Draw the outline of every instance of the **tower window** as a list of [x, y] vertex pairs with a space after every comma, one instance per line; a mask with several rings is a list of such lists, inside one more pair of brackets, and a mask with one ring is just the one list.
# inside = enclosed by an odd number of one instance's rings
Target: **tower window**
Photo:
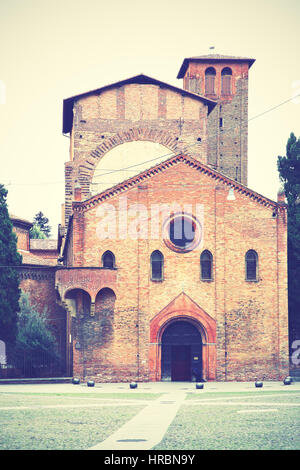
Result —
[[151, 279], [156, 281], [160, 281], [163, 280], [163, 262], [164, 258], [162, 253], [158, 250], [155, 250], [151, 255]]
[[228, 67], [227, 67], [223, 69], [221, 73], [221, 81], [222, 85], [221, 88], [222, 95], [231, 95], [232, 93], [232, 70]]
[[215, 82], [216, 72], [214, 68], [213, 67], [209, 67], [205, 72], [205, 94], [215, 94]]
[[107, 251], [103, 254], [102, 259], [102, 266], [105, 268], [109, 269], [113, 269], [115, 266], [115, 257], [113, 253], [109, 251]]
[[222, 128], [223, 126], [223, 118], [219, 118], [219, 127]]
[[203, 251], [200, 257], [201, 278], [201, 280], [212, 280], [212, 262], [213, 258], [211, 252], [207, 250]]
[[245, 260], [246, 266], [246, 280], [249, 281], [255, 281], [257, 280], [258, 262], [258, 256], [255, 250], [249, 250], [246, 254]]

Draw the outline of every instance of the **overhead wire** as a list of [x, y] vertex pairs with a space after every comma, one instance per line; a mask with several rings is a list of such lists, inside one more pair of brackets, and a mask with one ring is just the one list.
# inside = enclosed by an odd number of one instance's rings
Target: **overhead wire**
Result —
[[[99, 176], [101, 177], [123, 171], [129, 171], [133, 168], [165, 158], [175, 156], [182, 154], [185, 150], [195, 146], [198, 146], [206, 142], [212, 138], [217, 136], [220, 133], [218, 132], [207, 137], [201, 139], [201, 142], [198, 141], [189, 145], [184, 145], [184, 150], [181, 150], [179, 153], [170, 152], [166, 154], [132, 165], [123, 168], [113, 169], [107, 169], [109, 173], [105, 173]], [[286, 100], [258, 114], [247, 120], [248, 123], [270, 112], [271, 112], [296, 98], [300, 97], [300, 92]], [[57, 181], [55, 182], [46, 182], [36, 183], [38, 182], [30, 183], [5, 183], [5, 186], [29, 186], [36, 185], [36, 186], [45, 184], [49, 185], [56, 184], [64, 184], [64, 181]], [[231, 130], [237, 127], [233, 126], [226, 129], [223, 129], [223, 133]], [[100, 170], [95, 170], [94, 174], [97, 174], [98, 171], [107, 171], [104, 169], [98, 169]], [[90, 183], [93, 184], [101, 184], [101, 181], [96, 183]], [[105, 184], [110, 184], [109, 182], [105, 181]], [[111, 184], [116, 184], [114, 180]]]

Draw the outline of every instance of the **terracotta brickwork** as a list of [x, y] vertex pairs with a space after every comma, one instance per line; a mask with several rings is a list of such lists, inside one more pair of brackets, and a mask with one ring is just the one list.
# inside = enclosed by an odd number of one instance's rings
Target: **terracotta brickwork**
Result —
[[[277, 380], [288, 372], [286, 241], [286, 212], [284, 206], [263, 197], [201, 164], [190, 157], [177, 157], [157, 166], [111, 191], [84, 201], [73, 202], [73, 224], [74, 246], [71, 273], [80, 272], [73, 286], [88, 293], [91, 299], [90, 315], [73, 316], [73, 339], [78, 348], [74, 352], [74, 370], [77, 375], [99, 381], [160, 380], [162, 332], [170, 322], [183, 319], [196, 325], [202, 337], [203, 351], [203, 377], [208, 380], [253, 380], [258, 377]], [[192, 252], [178, 253], [169, 248], [160, 234], [158, 238], [151, 236], [151, 210], [156, 205], [165, 203], [191, 207], [202, 226], [202, 243]], [[125, 236], [124, 208], [125, 201], [128, 209], [137, 203], [146, 208], [140, 219], [140, 239]], [[104, 227], [100, 207], [113, 209], [117, 222], [113, 238], [101, 239], [99, 229]], [[258, 253], [258, 278], [254, 281], [245, 281], [245, 253], [251, 249]], [[160, 250], [164, 257], [163, 281], [151, 281], [150, 256], [154, 250]], [[206, 248], [213, 255], [213, 276], [208, 282], [200, 279], [200, 255]], [[101, 257], [106, 250], [113, 252], [117, 264], [112, 271], [101, 268]], [[109, 308], [95, 299], [104, 287], [111, 290], [113, 299]], [[230, 187], [234, 188], [235, 200], [227, 200]], [[160, 220], [158, 234], [161, 230], [164, 220]], [[81, 274], [90, 267], [91, 274]], [[91, 275], [98, 265], [97, 276]]]
[[[284, 200], [272, 201], [247, 187], [248, 71], [255, 60], [213, 55], [184, 60], [177, 78], [183, 78], [183, 89], [141, 75], [64, 100], [63, 132], [70, 135], [70, 159], [65, 165], [65, 200], [63, 222], [59, 232], [60, 257], [55, 267], [34, 271], [24, 267], [22, 286], [41, 307], [50, 307], [50, 315], [61, 312], [65, 322], [65, 351], [68, 370], [83, 380], [92, 379], [98, 382], [181, 380], [230, 380], [281, 379], [288, 373], [287, 246], [287, 215]], [[155, 164], [144, 151], [139, 157], [142, 162], [151, 161], [148, 168], [120, 180], [95, 195], [92, 189], [97, 168], [124, 144], [139, 142], [136, 146], [156, 143], [170, 151], [165, 160]], [[187, 242], [186, 234], [176, 243], [175, 227], [178, 220], [194, 231], [191, 241]], [[207, 81], [210, 88], [205, 87], [205, 71], [213, 66], [215, 76]]]
[[[248, 133], [248, 73], [249, 65], [247, 60], [235, 62], [229, 60], [213, 61], [208, 59], [199, 61], [191, 59], [183, 78], [183, 85], [185, 89], [204, 95], [217, 101], [218, 105], [214, 109], [208, 117], [208, 161], [214, 168], [230, 177], [247, 185], [248, 165], [247, 149]], [[207, 94], [205, 88], [205, 71], [211, 66], [215, 71], [214, 87], [215, 89], [213, 94]], [[231, 79], [231, 94], [222, 94], [222, 72], [225, 68], [229, 68], [232, 72]]]
[[74, 100], [73, 109], [73, 126], [71, 134], [70, 161], [66, 163], [65, 169], [66, 187], [65, 200], [66, 226], [71, 213], [71, 205], [76, 181], [80, 183], [84, 198], [90, 197], [90, 184], [95, 170], [102, 157], [111, 149], [123, 143], [141, 140], [159, 143], [165, 146], [170, 152], [191, 154], [205, 163], [207, 156], [207, 131], [206, 126], [207, 116], [214, 104], [209, 108], [206, 101], [200, 100], [196, 95], [165, 86], [152, 83], [136, 83], [132, 82], [124, 85], [98, 91], [87, 96], [80, 96]]

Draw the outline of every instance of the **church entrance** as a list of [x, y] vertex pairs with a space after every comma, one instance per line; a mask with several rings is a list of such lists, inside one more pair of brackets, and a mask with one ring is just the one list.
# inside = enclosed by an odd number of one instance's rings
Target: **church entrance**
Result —
[[161, 380], [166, 381], [199, 381], [202, 377], [202, 340], [201, 335], [196, 327], [188, 321], [178, 320], [170, 324], [165, 330], [162, 336], [161, 365]]

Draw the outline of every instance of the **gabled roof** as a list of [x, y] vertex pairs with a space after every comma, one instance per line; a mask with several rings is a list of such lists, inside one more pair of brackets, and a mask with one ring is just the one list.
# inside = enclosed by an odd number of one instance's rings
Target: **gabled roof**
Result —
[[240, 193], [244, 194], [252, 199], [265, 206], [275, 208], [279, 207], [285, 209], [286, 205], [280, 204], [252, 190], [238, 182], [204, 164], [190, 156], [178, 154], [128, 179], [106, 190], [83, 201], [77, 202], [73, 202], [73, 209], [76, 211], [84, 211], [90, 209], [112, 197], [124, 192], [136, 186], [144, 183], [150, 178], [165, 171], [169, 168], [181, 163], [185, 164], [196, 171], [205, 174], [213, 179], [222, 183]]
[[15, 215], [11, 214], [9, 214], [9, 216], [14, 226], [18, 226], [24, 228], [28, 230], [33, 226], [33, 223], [25, 219]]
[[209, 112], [216, 106], [216, 102], [203, 96], [182, 89], [145, 75], [144, 74], [140, 74], [124, 80], [105, 86], [80, 94], [68, 98], [63, 101], [63, 133], [67, 133], [71, 131], [72, 127], [73, 117], [73, 105], [75, 100], [95, 94], [98, 94], [102, 92], [116, 87], [120, 87], [124, 85], [135, 83], [136, 84], [153, 84], [162, 87], [170, 89], [186, 96], [189, 96], [202, 102], [206, 104]]
[[178, 73], [177, 78], [183, 78], [190, 62], [204, 62], [202, 63], [209, 62], [213, 63], [220, 62], [247, 62], [250, 68], [255, 61], [255, 59], [251, 58], [235, 56], [226, 55], [212, 54], [207, 54], [209, 55], [204, 55], [187, 58], [185, 58]]

